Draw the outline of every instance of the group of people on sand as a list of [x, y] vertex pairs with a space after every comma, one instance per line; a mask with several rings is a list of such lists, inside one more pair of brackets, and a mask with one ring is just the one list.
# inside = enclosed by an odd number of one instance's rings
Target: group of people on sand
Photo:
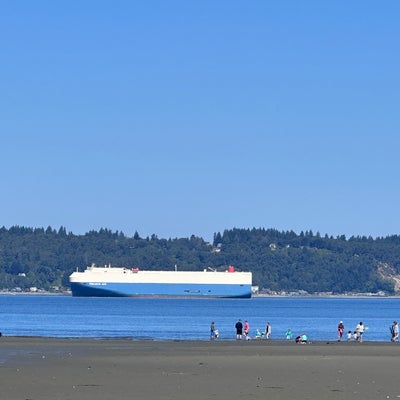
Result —
[[269, 339], [271, 338], [272, 328], [270, 322], [267, 322], [266, 326], [264, 331], [260, 331], [259, 329], [256, 329], [255, 339]]
[[[347, 342], [353, 340], [362, 343], [363, 341], [363, 336], [368, 327], [365, 326], [362, 321], [359, 322], [354, 330], [348, 330], [345, 337], [345, 327], [343, 321], [340, 321], [337, 327], [337, 339], [340, 343], [346, 337]], [[236, 340], [250, 340], [250, 324], [246, 319], [243, 324], [240, 318], [235, 324]], [[264, 332], [256, 329], [255, 339], [271, 339], [272, 328], [270, 322], [267, 322]], [[393, 321], [392, 325], [390, 326], [391, 340], [393, 342], [399, 342], [399, 326], [397, 321]], [[219, 331], [216, 327], [213, 320], [210, 327], [210, 340], [219, 339]], [[300, 344], [309, 343], [308, 338], [306, 333], [296, 336], [295, 342]], [[292, 333], [291, 329], [287, 329], [285, 336], [286, 340], [292, 340]]]
[[247, 320], [245, 321], [244, 326], [241, 320], [240, 318], [236, 323], [235, 325], [236, 335], [236, 340], [242, 340], [243, 336], [245, 340], [250, 340], [249, 331], [250, 333], [250, 326]]
[[[251, 339], [249, 335], [250, 327], [249, 322], [246, 320], [243, 325], [242, 321], [239, 319], [235, 325], [236, 333], [236, 340], [243, 340], [241, 339], [249, 340]], [[271, 323], [267, 322], [264, 332], [259, 330], [260, 329], [256, 329], [255, 339], [271, 339], [272, 330]], [[295, 338], [296, 343], [302, 343], [300, 344], [308, 343], [308, 338], [306, 333], [303, 333]], [[292, 340], [292, 333], [291, 329], [288, 329], [285, 336], [287, 340]]]
[[296, 337], [295, 342], [300, 344], [304, 344], [308, 343], [308, 338], [306, 333], [304, 333]]
[[[236, 340], [250, 340], [250, 323], [245, 319], [244, 324], [240, 318], [235, 324]], [[259, 330], [260, 329], [256, 329], [255, 339], [270, 339], [272, 331], [271, 323], [267, 322], [264, 332]], [[216, 327], [214, 321], [212, 321], [210, 327], [210, 340], [214, 340], [219, 338], [219, 331]], [[306, 333], [301, 334], [294, 340], [298, 343], [307, 343], [308, 339]], [[292, 333], [291, 329], [288, 329], [285, 336], [287, 340], [292, 340]]]
[[[363, 336], [364, 332], [368, 329], [363, 323], [361, 320], [357, 325], [354, 331], [349, 330], [346, 337], [347, 341], [351, 341], [352, 340], [357, 341], [361, 343], [363, 340]], [[344, 321], [340, 321], [338, 325], [337, 331], [338, 339], [339, 342], [342, 341], [345, 329], [343, 322]]]
[[[236, 339], [241, 341], [243, 337], [246, 340], [250, 340], [251, 338], [249, 334], [250, 332], [250, 327], [249, 323], [246, 319], [243, 326], [241, 319], [240, 319], [236, 322], [235, 326], [236, 332]], [[270, 322], [267, 322], [266, 326], [265, 331], [261, 332], [258, 328], [256, 331], [255, 339], [270, 339], [271, 334], [272, 330]]]

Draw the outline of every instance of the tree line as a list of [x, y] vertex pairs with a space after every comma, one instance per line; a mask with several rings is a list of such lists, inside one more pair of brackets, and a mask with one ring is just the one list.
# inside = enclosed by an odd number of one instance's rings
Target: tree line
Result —
[[0, 289], [37, 287], [46, 290], [69, 287], [69, 275], [78, 268], [82, 270], [90, 264], [122, 266], [150, 270], [170, 270], [176, 267], [180, 270], [201, 270], [209, 267], [218, 270], [224, 270], [231, 264], [238, 270], [253, 272], [253, 284], [258, 285], [261, 290], [286, 291], [304, 290], [310, 293], [319, 292], [347, 293], [352, 292], [374, 292], [383, 291], [388, 294], [394, 294], [396, 290], [394, 277], [400, 274], [400, 236], [396, 235], [376, 238], [361, 236], [347, 238], [343, 235], [335, 237], [307, 231], [299, 233], [260, 228], [246, 229], [236, 228], [215, 233], [212, 243], [193, 235], [188, 238], [158, 238], [156, 234], [142, 238], [137, 231], [130, 237], [121, 232], [104, 229], [88, 232], [82, 235], [76, 235], [63, 228], [35, 228], [15, 226], [8, 228], [0, 227]]

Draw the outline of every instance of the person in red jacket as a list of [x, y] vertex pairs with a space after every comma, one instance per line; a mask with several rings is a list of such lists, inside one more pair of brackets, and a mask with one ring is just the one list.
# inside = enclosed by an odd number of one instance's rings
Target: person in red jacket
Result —
[[248, 322], [246, 319], [244, 326], [244, 332], [245, 338], [246, 340], [250, 340], [249, 331], [250, 331], [250, 327]]
[[338, 325], [338, 329], [337, 331], [338, 337], [338, 341], [341, 341], [342, 339], [342, 338], [344, 331], [344, 325], [342, 321], [340, 321]]

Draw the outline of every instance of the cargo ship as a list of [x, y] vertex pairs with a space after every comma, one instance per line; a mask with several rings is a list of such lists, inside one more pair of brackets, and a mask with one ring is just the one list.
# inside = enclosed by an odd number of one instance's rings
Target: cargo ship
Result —
[[91, 297], [195, 297], [201, 298], [205, 297], [220, 298], [250, 298], [252, 291], [252, 272], [237, 272], [232, 265], [225, 271], [220, 272], [210, 268], [202, 271], [178, 271], [176, 267], [170, 271], [157, 271], [141, 270], [137, 268], [114, 267], [110, 266], [99, 267], [92, 265], [82, 272], [76, 271], [69, 276], [72, 296]]

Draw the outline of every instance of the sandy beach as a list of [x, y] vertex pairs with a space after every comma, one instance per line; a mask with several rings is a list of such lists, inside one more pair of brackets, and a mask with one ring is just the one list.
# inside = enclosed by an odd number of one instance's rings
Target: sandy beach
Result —
[[219, 341], [207, 342], [169, 341], [163, 342], [151, 341], [77, 339], [57, 339], [14, 337], [1, 337], [0, 342], [1, 349], [0, 364], [1, 399], [16, 400], [133, 399], [335, 399], [391, 399], [400, 398], [400, 384], [398, 376], [400, 348], [399, 343], [315, 342], [304, 345], [282, 341]]

